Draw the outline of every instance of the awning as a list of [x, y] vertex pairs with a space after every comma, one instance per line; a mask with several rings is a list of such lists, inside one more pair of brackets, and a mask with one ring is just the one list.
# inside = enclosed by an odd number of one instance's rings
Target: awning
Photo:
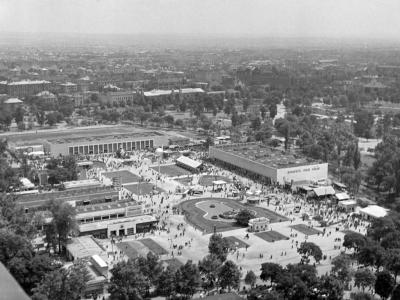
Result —
[[350, 197], [347, 193], [343, 192], [344, 193], [339, 193], [335, 194], [335, 197], [340, 201], [348, 199], [350, 199]]
[[325, 196], [330, 195], [335, 195], [336, 192], [335, 191], [332, 186], [321, 186], [323, 187], [318, 187], [313, 189], [313, 190], [317, 197]]

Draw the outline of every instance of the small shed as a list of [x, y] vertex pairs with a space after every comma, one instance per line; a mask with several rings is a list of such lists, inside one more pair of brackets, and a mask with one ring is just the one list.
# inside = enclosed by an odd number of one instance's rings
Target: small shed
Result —
[[270, 221], [268, 218], [264, 217], [259, 217], [261, 218], [254, 218], [249, 220], [248, 227], [249, 231], [254, 232], [264, 231], [268, 229], [268, 224], [269, 226]]
[[348, 199], [350, 200], [346, 200], [340, 201], [338, 202], [338, 206], [342, 208], [347, 212], [352, 211], [354, 211], [354, 209], [357, 205], [357, 204], [356, 200], [352, 200]]

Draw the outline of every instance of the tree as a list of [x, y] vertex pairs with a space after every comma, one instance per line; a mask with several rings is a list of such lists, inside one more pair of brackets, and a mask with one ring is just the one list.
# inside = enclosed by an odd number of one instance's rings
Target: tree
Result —
[[16, 123], [20, 123], [23, 122], [24, 117], [25, 113], [25, 110], [21, 107], [17, 107], [17, 108], [14, 113], [14, 118]]
[[265, 106], [261, 106], [260, 108], [261, 118], [264, 120], [265, 119], [267, 110], [266, 110]]
[[213, 289], [216, 286], [218, 278], [218, 274], [219, 270], [222, 265], [222, 263], [220, 259], [214, 254], [209, 254], [206, 256], [201, 260], [199, 262], [198, 266], [200, 274], [204, 276], [204, 278], [203, 287], [207, 290]]
[[270, 118], [273, 119], [274, 119], [277, 114], [277, 104], [271, 104], [269, 107]]
[[320, 279], [317, 285], [318, 295], [321, 296], [316, 299], [320, 299], [339, 300], [343, 299], [343, 294], [344, 290], [342, 282], [336, 278], [332, 276], [329, 276], [323, 275]]
[[248, 226], [248, 224], [249, 220], [255, 217], [255, 216], [254, 212], [247, 209], [242, 209], [244, 210], [240, 210], [240, 211], [236, 216], [235, 218], [237, 223], [242, 226]]
[[255, 132], [255, 138], [257, 141], [261, 141], [264, 143], [268, 141], [272, 136], [272, 132], [273, 128], [268, 124], [266, 123], [265, 122], [257, 132]]
[[46, 116], [46, 121], [49, 126], [52, 126], [56, 124], [57, 122], [57, 116], [53, 113], [48, 113]]
[[87, 282], [91, 279], [91, 277], [85, 263], [81, 261], [78, 261], [68, 268], [59, 268], [47, 274], [38, 286], [33, 289], [34, 293], [32, 297], [33, 300], [41, 300], [45, 299], [48, 300], [52, 299], [67, 300], [79, 300], [85, 291]]
[[158, 277], [162, 271], [162, 266], [159, 260], [159, 257], [151, 251], [147, 253], [146, 257], [138, 257], [136, 261], [135, 262], [137, 266], [140, 271], [147, 279], [151, 284], [156, 285], [158, 278]]
[[361, 268], [363, 269], [358, 269], [354, 274], [354, 283], [358, 288], [362, 288], [363, 293], [367, 287], [373, 287], [375, 283], [376, 278], [374, 274], [370, 269], [366, 268]]
[[214, 141], [212, 137], [211, 136], [207, 136], [206, 140], [204, 144], [204, 147], [208, 150], [210, 146], [213, 146], [214, 145]]
[[223, 238], [221, 234], [217, 234], [215, 233], [210, 237], [208, 249], [210, 254], [214, 254], [222, 263], [226, 260], [229, 249], [229, 244], [226, 239]]
[[363, 137], [367, 139], [371, 137], [371, 131], [374, 124], [374, 117], [372, 112], [368, 112], [367, 110], [360, 110], [356, 112], [355, 111], [354, 118], [355, 121], [354, 126], [354, 133], [358, 136]]
[[127, 261], [123, 261], [118, 263], [110, 270], [111, 274], [110, 284], [109, 285], [108, 290], [110, 294], [110, 299], [114, 299], [117, 300], [122, 299], [137, 300], [141, 299], [145, 296], [148, 291], [149, 283], [145, 276], [141, 273], [136, 264], [134, 260], [130, 259]]
[[218, 278], [219, 276], [219, 284], [223, 289], [227, 288], [230, 292], [231, 288], [238, 289], [239, 287], [240, 280], [241, 274], [237, 265], [233, 262], [229, 260], [225, 262], [223, 266], [220, 268]]
[[392, 293], [391, 298], [391, 299], [395, 300], [396, 299], [400, 299], [400, 284], [396, 286]]
[[261, 125], [261, 122], [259, 117], [257, 117], [253, 119], [250, 126], [252, 129], [256, 131], [260, 129]]
[[174, 122], [174, 117], [171, 115], [165, 115], [167, 116], [163, 116], [165, 117], [163, 118], [165, 122], [169, 125], [172, 125]]
[[383, 270], [383, 271], [377, 273], [376, 277], [375, 286], [375, 292], [383, 299], [387, 299], [390, 295], [395, 285], [395, 283], [394, 279], [391, 275], [387, 270]]
[[46, 119], [46, 115], [45, 115], [44, 111], [38, 111], [36, 115], [36, 118], [37, 122], [40, 126], [44, 126], [42, 125], [44, 124]]
[[357, 255], [358, 262], [366, 266], [374, 266], [378, 269], [382, 266], [386, 265], [388, 257], [386, 252], [384, 248], [379, 245], [380, 244], [369, 242], [371, 243], [365, 244], [367, 245], [362, 248], [361, 248]]
[[261, 273], [260, 278], [264, 281], [270, 280], [272, 285], [273, 282], [276, 282], [277, 277], [284, 272], [282, 266], [276, 263], [263, 263], [261, 266]]
[[156, 288], [156, 290], [157, 294], [163, 296], [168, 297], [175, 294], [175, 280], [174, 275], [175, 277], [175, 271], [172, 267], [168, 266], [165, 270], [164, 269], [158, 277]]
[[[65, 202], [52, 200], [49, 204], [49, 209], [52, 215], [52, 220], [50, 226], [53, 230], [55, 234], [54, 236], [57, 240], [59, 253], [63, 253], [67, 240], [69, 234], [74, 233], [77, 226], [75, 217], [76, 213], [74, 208], [70, 204]], [[52, 237], [49, 237], [48, 242], [52, 242], [49, 240]]]
[[302, 254], [302, 263], [308, 263], [309, 261], [309, 257], [312, 256], [315, 260], [318, 263], [322, 258], [322, 252], [319, 246], [311, 242], [302, 242], [300, 246], [297, 251], [301, 256]]
[[244, 280], [246, 284], [250, 285], [251, 287], [255, 287], [254, 286], [256, 282], [257, 278], [253, 271], [252, 272], [251, 270], [247, 272]]
[[187, 297], [192, 297], [200, 285], [201, 280], [199, 271], [197, 265], [193, 264], [191, 260], [188, 260], [185, 265], [180, 267], [175, 274], [176, 292], [183, 295]]
[[350, 249], [351, 248], [353, 248], [355, 252], [359, 252], [357, 251], [362, 247], [366, 245], [367, 241], [365, 236], [359, 233], [353, 232], [348, 232], [350, 233], [346, 233], [344, 237], [343, 246]]
[[340, 280], [346, 284], [348, 284], [350, 281], [352, 277], [352, 270], [350, 265], [351, 265], [349, 257], [345, 254], [340, 254], [342, 255], [337, 256], [332, 260], [332, 264], [333, 266], [331, 272]]
[[242, 100], [243, 110], [246, 111], [247, 111], [248, 108], [251, 102], [249, 98], [245, 98]]

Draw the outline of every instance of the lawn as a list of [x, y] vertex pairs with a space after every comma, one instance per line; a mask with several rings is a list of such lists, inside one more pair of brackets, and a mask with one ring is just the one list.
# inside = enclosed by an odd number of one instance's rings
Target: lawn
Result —
[[306, 235], [313, 235], [317, 234], [322, 233], [322, 232], [316, 229], [310, 227], [304, 224], [298, 224], [296, 225], [291, 225], [290, 227]]
[[204, 218], [211, 220], [211, 219], [214, 220], [216, 216], [221, 221], [227, 221], [227, 219], [220, 218], [219, 215], [227, 211], [232, 211], [233, 209], [222, 202], [218, 202], [213, 200], [208, 200], [196, 203], [196, 206], [204, 211]]
[[191, 185], [191, 184], [193, 180], [193, 178], [191, 177], [183, 177], [174, 179], [176, 181], [186, 186]]
[[150, 167], [157, 172], [160, 171], [160, 173], [168, 176], [169, 177], [174, 177], [186, 175], [190, 175], [193, 173], [189, 171], [174, 164], [170, 165], [161, 165], [160, 167], [156, 166]]
[[208, 175], [202, 175], [199, 180], [199, 184], [203, 186], [211, 186], [213, 185], [213, 181], [222, 180], [228, 183], [230, 183], [233, 181], [228, 178], [229, 177], [222, 176], [216, 175], [218, 176]]
[[122, 179], [121, 180], [121, 184], [125, 184], [139, 182], [140, 177], [126, 170], [121, 170], [123, 171], [119, 171], [107, 172], [103, 173], [103, 175], [111, 179], [115, 178], [114, 177]]
[[136, 195], [148, 195], [154, 192], [154, 191], [158, 191], [160, 193], [165, 191], [158, 187], [156, 188], [153, 184], [146, 182], [141, 182], [143, 183], [138, 184], [140, 183], [125, 185], [124, 184], [124, 188], [125, 188], [132, 193]]
[[142, 244], [135, 241], [129, 241], [127, 242], [121, 242], [116, 244], [117, 247], [124, 252], [124, 254], [133, 259], [138, 257], [139, 256], [145, 256], [148, 251], [147, 247], [146, 247]]
[[281, 240], [288, 240], [289, 238], [276, 231], [267, 231], [263, 232], [259, 232], [255, 233], [256, 236], [268, 242], [273, 242]]
[[159, 255], [163, 255], [168, 253], [165, 249], [153, 240], [149, 238], [145, 238], [147, 239], [142, 239], [138, 241], [147, 247], [147, 248], [155, 254]]
[[225, 206], [230, 208], [229, 210], [236, 209], [234, 210], [250, 209], [256, 212], [257, 217], [265, 217], [269, 219], [271, 223], [289, 220], [287, 218], [267, 209], [253, 206], [249, 207], [231, 199], [219, 198], [204, 198], [202, 199], [194, 199], [182, 202], [178, 206], [179, 209], [182, 210], [186, 217], [186, 219], [191, 225], [205, 233], [210, 233], [214, 231], [214, 226], [216, 231], [220, 232], [225, 231], [241, 228], [236, 222], [229, 222], [204, 218], [205, 211], [196, 205], [198, 202], [211, 201], [210, 203], [215, 202], [218, 206], [218, 203], [223, 203]]
[[227, 236], [229, 237], [224, 237], [224, 239], [228, 240], [228, 241], [231, 246], [231, 248], [246, 248], [246, 246], [249, 247], [249, 245], [241, 240], [234, 236]]

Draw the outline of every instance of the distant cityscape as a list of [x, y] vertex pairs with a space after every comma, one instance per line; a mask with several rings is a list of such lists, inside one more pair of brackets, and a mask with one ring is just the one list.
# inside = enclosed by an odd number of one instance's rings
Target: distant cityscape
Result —
[[[215, 33], [169, 34], [122, 34], [57, 33], [0, 33], [0, 300], [77, 300], [81, 299], [122, 300], [160, 299], [339, 300], [400, 299], [400, 110], [400, 58], [398, 41], [382, 37], [361, 38], [335, 37], [312, 38], [306, 31], [304, 37], [266, 37], [256, 30], [248, 34], [232, 31], [232, 36]], [[233, 9], [255, 7], [259, 4], [233, 5], [224, 11], [229, 16]], [[182, 10], [172, 17], [178, 25], [186, 16]], [[243, 19], [244, 24], [259, 24], [260, 20]], [[115, 6], [109, 16], [118, 24]], [[7, 11], [0, 3], [0, 17]], [[216, 2], [212, 16], [219, 12]]]

